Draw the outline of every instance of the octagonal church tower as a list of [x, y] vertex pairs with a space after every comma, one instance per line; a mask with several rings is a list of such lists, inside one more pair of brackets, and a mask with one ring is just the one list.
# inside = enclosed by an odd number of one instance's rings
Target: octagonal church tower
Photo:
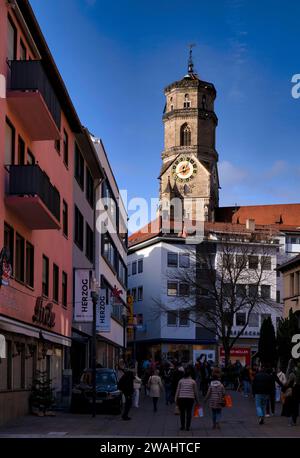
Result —
[[199, 219], [209, 221], [214, 221], [214, 211], [219, 202], [219, 183], [217, 166], [218, 156], [215, 146], [216, 127], [219, 122], [214, 111], [214, 103], [216, 96], [216, 90], [213, 84], [202, 80], [194, 71], [191, 49], [188, 65], [188, 72], [184, 78], [169, 85], [165, 89], [166, 104], [163, 116], [164, 128], [164, 150], [162, 154], [162, 166], [160, 176], [160, 201], [167, 200], [173, 197], [181, 197], [183, 204], [184, 212], [183, 217], [190, 219]]

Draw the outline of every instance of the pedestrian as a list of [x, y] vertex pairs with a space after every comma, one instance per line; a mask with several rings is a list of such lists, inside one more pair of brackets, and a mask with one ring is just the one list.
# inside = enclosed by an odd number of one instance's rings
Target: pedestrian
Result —
[[154, 375], [150, 376], [149, 380], [148, 381], [149, 394], [152, 399], [154, 412], [157, 412], [157, 406], [158, 400], [163, 389], [163, 385], [161, 379], [161, 377], [157, 374], [159, 374], [158, 370], [154, 370]]
[[134, 374], [132, 370], [124, 370], [124, 373], [120, 379], [118, 383], [118, 387], [120, 391], [121, 391], [125, 398], [124, 411], [123, 409], [122, 419], [124, 420], [128, 420], [132, 419], [128, 416], [131, 406], [132, 406], [132, 398], [134, 391]]
[[175, 371], [174, 369], [172, 375], [171, 390], [171, 394], [173, 399], [175, 399], [175, 397], [177, 389], [178, 384], [180, 380], [183, 376], [184, 374], [184, 370], [177, 364], [175, 368]]
[[253, 393], [255, 397], [256, 410], [260, 425], [263, 425], [266, 413], [266, 408], [267, 402], [271, 394], [273, 387], [273, 382], [272, 378], [266, 371], [264, 367], [261, 367], [260, 371], [257, 372], [254, 378], [252, 387]]
[[220, 368], [217, 367], [213, 369], [212, 376], [212, 380], [209, 386], [207, 394], [205, 398], [206, 402], [209, 398], [209, 406], [212, 411], [213, 429], [220, 429], [220, 424], [222, 412], [222, 408], [225, 407], [225, 390], [224, 385], [220, 382], [222, 374]]
[[277, 376], [275, 370], [271, 368], [267, 368], [269, 369], [266, 369], [267, 373], [271, 376], [272, 382], [272, 386], [270, 395], [266, 405], [266, 417], [274, 416], [275, 414], [275, 408], [276, 388], [276, 382]]
[[134, 383], [133, 381], [134, 387], [134, 406], [135, 408], [139, 408], [140, 390], [141, 390], [142, 382], [141, 378], [138, 377], [137, 372], [134, 377]]
[[173, 403], [172, 390], [172, 370], [170, 366], [168, 365], [166, 365], [164, 369], [162, 374], [162, 378], [164, 383], [165, 395], [165, 399], [166, 405], [171, 404]]
[[195, 381], [192, 377], [191, 369], [187, 368], [183, 378], [179, 380], [177, 388], [175, 397], [175, 401], [179, 408], [180, 414], [181, 430], [189, 431], [191, 426], [192, 410], [195, 399], [198, 404], [199, 402], [199, 398], [198, 394], [197, 385]]
[[290, 373], [288, 380], [285, 386], [282, 389], [284, 402], [283, 400], [282, 416], [288, 417], [288, 426], [296, 426], [298, 416], [299, 416], [300, 389], [300, 380], [296, 378], [295, 373]]
[[200, 369], [201, 379], [201, 383], [202, 395], [205, 396], [206, 396], [210, 379], [211, 375], [211, 369], [210, 365], [206, 359], [201, 363]]
[[282, 389], [285, 384], [286, 386], [287, 380], [286, 376], [285, 374], [282, 369], [283, 368], [280, 368], [277, 373], [276, 390], [276, 402], [283, 402], [283, 396]]
[[244, 397], [248, 398], [250, 394], [251, 390], [251, 384], [250, 369], [249, 365], [247, 365], [242, 369], [241, 374], [241, 380], [243, 384]]

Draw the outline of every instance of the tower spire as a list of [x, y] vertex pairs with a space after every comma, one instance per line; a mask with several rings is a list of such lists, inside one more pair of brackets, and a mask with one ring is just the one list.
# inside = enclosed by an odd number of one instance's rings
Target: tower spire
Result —
[[190, 48], [189, 51], [188, 68], [188, 74], [190, 75], [194, 73], [194, 67], [192, 55], [192, 48], [196, 46], [195, 44], [190, 44], [189, 47]]

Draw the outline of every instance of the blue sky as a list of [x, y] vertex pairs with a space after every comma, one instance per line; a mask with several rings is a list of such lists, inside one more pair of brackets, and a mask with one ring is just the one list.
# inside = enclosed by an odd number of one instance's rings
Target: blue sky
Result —
[[158, 196], [158, 180], [163, 142], [162, 112], [164, 107], [163, 88], [168, 84], [183, 77], [186, 72], [187, 44], [197, 43], [194, 53], [195, 66], [200, 77], [215, 84], [218, 93], [215, 109], [220, 122], [217, 131], [217, 145], [221, 186], [220, 205], [300, 202], [300, 99], [292, 99], [291, 92], [293, 75], [300, 72], [299, 46], [300, 42], [300, 2], [292, 0], [213, 0], [209, 2], [198, 0], [98, 0], [30, 0], [33, 8], [83, 124], [103, 140], [120, 188], [128, 190], [129, 197], [141, 196], [148, 199]]

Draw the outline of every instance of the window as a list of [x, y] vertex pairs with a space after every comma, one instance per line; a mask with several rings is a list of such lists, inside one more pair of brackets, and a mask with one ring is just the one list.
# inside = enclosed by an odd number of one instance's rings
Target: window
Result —
[[68, 166], [68, 135], [66, 131], [64, 129], [63, 134], [63, 160], [66, 166]]
[[138, 287], [138, 301], [142, 301], [143, 299], [143, 287], [141, 286], [142, 287]]
[[189, 268], [190, 266], [190, 255], [188, 254], [180, 254], [179, 257], [179, 267], [184, 268]]
[[60, 139], [56, 139], [54, 142], [54, 145], [56, 150], [60, 155], [60, 146], [61, 144]]
[[180, 133], [180, 142], [181, 146], [190, 146], [191, 144], [191, 130], [189, 126], [186, 123], [182, 125]]
[[236, 255], [236, 268], [241, 270], [245, 268], [246, 266], [246, 260], [247, 258], [245, 256], [241, 255]]
[[56, 302], [60, 301], [59, 300], [59, 267], [55, 264], [53, 264], [53, 300]]
[[168, 311], [167, 314], [167, 325], [170, 326], [176, 326], [177, 324], [177, 311]]
[[168, 253], [168, 257], [167, 262], [168, 267], [177, 267], [178, 265], [178, 254], [176, 253]]
[[178, 284], [175, 282], [168, 282], [167, 287], [167, 295], [170, 296], [177, 296], [178, 294]]
[[185, 310], [181, 310], [180, 312], [179, 310], [179, 326], [189, 326], [189, 312]]
[[25, 242], [24, 238], [17, 233], [16, 236], [16, 249], [15, 270], [15, 278], [23, 283], [25, 279], [25, 264], [24, 266], [25, 258]]
[[63, 270], [62, 275], [62, 304], [66, 309], [67, 307], [67, 286], [68, 288], [67, 279], [68, 281], [67, 272], [66, 274]]
[[84, 160], [82, 155], [79, 149], [77, 144], [75, 142], [75, 177], [78, 183], [82, 190], [84, 187]]
[[223, 286], [223, 295], [226, 297], [231, 297], [232, 295], [232, 286], [234, 286], [230, 283], [224, 283]]
[[249, 285], [249, 296], [252, 298], [256, 298], [258, 295], [258, 286], [255, 284], [251, 284], [253, 285]]
[[190, 100], [189, 99], [189, 94], [185, 94], [184, 101], [184, 108], [190, 108], [191, 104]]
[[25, 165], [25, 143], [21, 137], [22, 136], [18, 136], [18, 164], [21, 165]]
[[21, 39], [20, 42], [20, 60], [26, 60], [27, 58], [27, 51], [25, 45]]
[[10, 62], [10, 60], [15, 60], [16, 58], [17, 38], [17, 31], [15, 25], [9, 15], [8, 18], [8, 38], [7, 36], [8, 41], [7, 58]]
[[190, 292], [189, 284], [187, 283], [180, 283], [179, 286], [179, 296], [183, 296], [185, 297], [189, 296]]
[[102, 197], [104, 205], [105, 208], [112, 219], [113, 223], [117, 223], [117, 207], [113, 193], [108, 182], [104, 181], [102, 185]]
[[142, 273], [143, 271], [143, 259], [139, 259], [141, 260], [138, 260], [138, 273]]
[[120, 257], [119, 256], [118, 269], [118, 277], [121, 283], [126, 286], [127, 284], [127, 271], [125, 265]]
[[49, 259], [44, 255], [43, 254], [42, 263], [42, 294], [47, 297], [49, 296]]
[[132, 288], [132, 292], [133, 302], [136, 302], [137, 297], [136, 294], [136, 288]]
[[246, 313], [237, 313], [236, 316], [236, 326], [245, 326], [246, 322]]
[[258, 268], [258, 264], [259, 260], [258, 256], [250, 256], [248, 257], [249, 263], [249, 269], [256, 269]]
[[263, 270], [271, 270], [271, 257], [269, 256], [263, 256], [261, 259], [261, 265]]
[[86, 198], [92, 208], [94, 208], [94, 185], [93, 178], [88, 168], [86, 168]]
[[247, 294], [246, 287], [246, 285], [242, 284], [237, 284], [236, 287], [236, 293], [237, 297], [241, 298], [245, 298]]
[[68, 207], [67, 203], [63, 200], [63, 218], [62, 216], [63, 224], [63, 233], [67, 238], [68, 236]]
[[291, 297], [294, 296], [295, 292], [294, 285], [294, 273], [292, 273], [292, 275], [291, 273], [289, 277], [290, 279], [290, 295]]
[[92, 263], [94, 259], [94, 234], [92, 230], [88, 224], [86, 222], [86, 256], [88, 260]]
[[107, 233], [105, 233], [102, 238], [103, 242], [102, 252], [103, 256], [108, 262], [113, 269], [117, 270], [117, 262], [118, 264], [117, 253], [115, 247], [110, 237]]
[[261, 285], [261, 297], [265, 299], [270, 299], [271, 295], [271, 289], [270, 285]]
[[199, 289], [199, 295], [202, 296], [207, 297], [209, 294], [209, 290], [205, 288], [201, 287]]
[[277, 303], [281, 303], [281, 294], [280, 290], [277, 290], [276, 293], [276, 301]]
[[4, 223], [4, 245], [7, 250], [10, 257], [10, 262], [13, 269], [14, 261], [14, 232], [13, 228], [6, 223]]
[[248, 326], [251, 327], [259, 327], [259, 315], [256, 313], [250, 313], [249, 315]]
[[33, 245], [28, 242], [26, 242], [26, 281], [27, 285], [33, 288], [34, 286], [34, 249]]
[[136, 275], [137, 273], [137, 262], [135, 261], [133, 262], [132, 263], [132, 275]]
[[80, 249], [81, 250], [83, 250], [84, 225], [84, 221], [83, 216], [77, 207], [76, 205], [75, 207], [75, 242]]
[[31, 151], [28, 148], [27, 150], [27, 165], [35, 165], [35, 158]]
[[[279, 270], [277, 270], [276, 273], [277, 279], [278, 277], [279, 279], [281, 274]], [[278, 269], [279, 268], [279, 264], [277, 264], [276, 268]]]
[[15, 145], [15, 130], [13, 126], [10, 121], [6, 117], [5, 134], [5, 165], [9, 165], [14, 164], [14, 159], [15, 153], [14, 155]]

